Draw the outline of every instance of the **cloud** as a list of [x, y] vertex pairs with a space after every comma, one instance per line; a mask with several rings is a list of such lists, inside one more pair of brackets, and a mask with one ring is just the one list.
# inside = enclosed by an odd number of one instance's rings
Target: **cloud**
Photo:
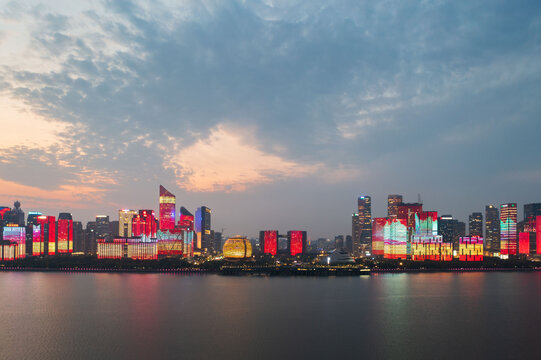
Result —
[[281, 179], [303, 177], [314, 173], [320, 168], [322, 164], [303, 164], [275, 155], [265, 152], [258, 148], [252, 132], [222, 125], [218, 125], [210, 131], [208, 138], [197, 140], [193, 145], [183, 148], [174, 148], [174, 154], [166, 159], [165, 167], [173, 169], [177, 177], [177, 185], [189, 191], [223, 191], [230, 192], [243, 191], [252, 186], [269, 183]]
[[101, 188], [88, 185], [80, 184], [60, 185], [58, 189], [50, 190], [43, 189], [39, 186], [29, 186], [20, 184], [2, 179], [0, 179], [0, 197], [21, 200], [33, 207], [42, 208], [42, 207], [55, 208], [73, 208], [77, 209], [89, 207], [98, 204], [104, 205], [104, 200], [105, 190]]

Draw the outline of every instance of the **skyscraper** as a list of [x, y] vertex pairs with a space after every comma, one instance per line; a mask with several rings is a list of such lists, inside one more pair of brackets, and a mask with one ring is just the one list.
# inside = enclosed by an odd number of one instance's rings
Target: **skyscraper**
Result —
[[118, 211], [119, 218], [118, 229], [118, 233], [119, 237], [129, 237], [133, 236], [133, 219], [137, 214], [136, 210], [123, 209]]
[[459, 222], [450, 215], [442, 215], [438, 221], [438, 234], [442, 236], [442, 242], [445, 244], [452, 244], [451, 248], [454, 253], [458, 256], [459, 246]]
[[176, 197], [161, 185], [160, 186], [159, 209], [159, 227], [162, 231], [166, 230], [170, 230], [174, 229], [175, 225], [175, 219]]
[[387, 210], [388, 216], [389, 218], [394, 217], [396, 218], [398, 215], [398, 205], [402, 204], [403, 200], [403, 196], [394, 194], [395, 195], [388, 195], [388, 203]]
[[194, 218], [193, 214], [184, 207], [180, 207], [179, 227], [182, 229], [188, 231], [194, 231]]
[[475, 212], [469, 215], [469, 235], [470, 237], [474, 236], [481, 237], [483, 236], [483, 227], [482, 225], [483, 221], [483, 217], [481, 212]]
[[73, 221], [73, 251], [76, 252], [84, 252], [84, 234], [82, 222], [78, 221]]
[[278, 230], [263, 230], [265, 231], [260, 231], [259, 240], [260, 245], [262, 253], [267, 254], [274, 256], [277, 254], [278, 248]]
[[135, 216], [132, 221], [132, 228], [133, 236], [141, 237], [147, 241], [152, 238], [156, 238], [157, 234], [157, 230], [155, 214], [153, 210], [147, 209], [149, 210], [139, 210], [139, 213]]
[[499, 209], [492, 205], [487, 205], [485, 208], [485, 248], [488, 256], [493, 256], [494, 253], [498, 253], [500, 250], [500, 234], [499, 213]]
[[358, 199], [358, 205], [359, 227], [359, 242], [357, 252], [360, 256], [363, 252], [363, 251], [370, 250], [372, 243], [372, 228], [371, 205], [371, 196], [360, 196]]
[[207, 206], [202, 206], [196, 210], [195, 219], [195, 231], [197, 234], [197, 244], [196, 248], [203, 252], [213, 252], [211, 241], [211, 211]]
[[302, 254], [306, 252], [306, 247], [307, 235], [306, 231], [288, 231], [288, 248], [290, 256], [295, 256], [299, 254]]
[[33, 243], [33, 251], [34, 255], [56, 255], [56, 220], [54, 216], [45, 216], [41, 215], [43, 216], [38, 216], [37, 220], [40, 227], [40, 234], [39, 243]]
[[511, 256], [517, 255], [517, 203], [508, 203], [500, 205], [500, 253], [502, 258], [507, 258]]
[[73, 223], [72, 214], [68, 213], [60, 213], [58, 217], [57, 228], [58, 229], [57, 236], [57, 254], [67, 254], [73, 252]]
[[110, 231], [109, 216], [105, 215], [98, 215], [96, 216], [96, 220], [95, 233], [96, 239], [105, 239], [109, 240], [113, 238], [112, 237]]

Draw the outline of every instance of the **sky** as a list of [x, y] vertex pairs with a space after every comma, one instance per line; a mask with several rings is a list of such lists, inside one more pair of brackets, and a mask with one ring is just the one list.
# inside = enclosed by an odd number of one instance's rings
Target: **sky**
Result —
[[53, 216], [68, 210], [76, 220], [89, 221], [101, 213], [118, 220], [118, 209], [158, 209], [158, 190], [160, 183], [177, 196], [177, 204], [193, 211], [202, 204], [212, 208], [212, 228], [230, 235], [256, 236], [260, 229], [307, 230], [310, 238], [351, 234], [351, 219], [359, 195], [371, 195], [373, 217], [386, 216], [387, 194], [404, 194], [404, 201], [415, 202], [420, 194], [425, 208], [466, 220], [469, 213], [483, 210], [486, 204], [541, 202], [541, 1], [361, 1], [357, 0], [173, 1], [0, 1], [0, 205], [11, 206], [17, 198], [26, 212], [36, 210]]

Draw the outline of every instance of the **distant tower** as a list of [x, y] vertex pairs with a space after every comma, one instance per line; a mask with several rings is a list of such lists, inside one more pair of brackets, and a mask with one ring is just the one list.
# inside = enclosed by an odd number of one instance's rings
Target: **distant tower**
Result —
[[394, 194], [395, 195], [388, 195], [388, 205], [387, 210], [388, 216], [389, 218], [394, 217], [396, 218], [398, 215], [398, 205], [402, 204], [403, 200], [403, 196]]
[[483, 235], [483, 216], [481, 212], [475, 212], [469, 215], [469, 236], [475, 236], [482, 237]]
[[507, 258], [510, 256], [517, 255], [517, 203], [508, 203], [500, 205], [500, 253], [503, 258]]
[[174, 229], [175, 225], [175, 218], [176, 197], [161, 185], [160, 186], [159, 209], [159, 226], [162, 231], [166, 230], [170, 230]]
[[371, 205], [371, 196], [360, 196], [358, 199], [358, 205], [359, 227], [359, 247], [355, 250], [359, 256], [363, 250], [370, 250], [372, 242], [372, 228]]

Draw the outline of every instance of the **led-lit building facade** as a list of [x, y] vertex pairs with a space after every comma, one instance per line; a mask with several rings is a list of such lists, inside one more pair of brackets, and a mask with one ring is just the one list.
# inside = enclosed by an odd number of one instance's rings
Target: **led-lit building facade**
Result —
[[530, 245], [531, 233], [529, 232], [520, 232], [518, 236], [518, 254], [521, 255], [530, 255]]
[[137, 216], [138, 212], [135, 210], [126, 209], [122, 209], [118, 211], [119, 221], [119, 229], [118, 231], [119, 237], [128, 237], [133, 236], [133, 218]]
[[184, 251], [183, 236], [185, 231], [179, 228], [171, 230], [164, 230], [166, 231], [159, 230], [157, 234], [158, 252], [158, 257], [179, 257], [183, 255]]
[[3, 229], [2, 254], [2, 260], [13, 260], [17, 259], [24, 258], [26, 254], [26, 227], [22, 226], [4, 226]]
[[40, 225], [40, 245], [33, 243], [33, 255], [37, 255], [36, 250], [38, 247], [40, 252], [39, 255], [56, 255], [56, 218], [53, 216], [46, 216], [42, 215], [37, 218], [38, 225]]
[[296, 230], [294, 231], [288, 231], [288, 248], [290, 256], [296, 256], [296, 255], [305, 253], [306, 251], [307, 234], [306, 231], [300, 231]]
[[[411, 259], [415, 261], [423, 261], [427, 260], [436, 261], [448, 261], [452, 259], [452, 250], [449, 243], [449, 251], [445, 251], [445, 247], [443, 246], [442, 235], [415, 235], [412, 237], [411, 248]], [[450, 252], [450, 257], [445, 255]]]
[[229, 238], [224, 244], [223, 249], [223, 254], [224, 258], [233, 260], [238, 259], [243, 259], [252, 257], [252, 246], [250, 241], [246, 237], [237, 236]]
[[408, 228], [406, 219], [388, 219], [387, 223], [385, 224], [383, 233], [384, 247], [384, 258], [389, 259], [407, 259]]
[[267, 254], [274, 256], [277, 254], [278, 248], [278, 230], [267, 230], [265, 231], [260, 231], [259, 236], [259, 241], [262, 253]]
[[176, 197], [170, 192], [160, 185], [159, 192], [160, 192], [159, 201], [159, 228], [162, 230], [172, 230], [175, 226], [175, 221], [176, 217], [175, 215], [176, 201]]
[[57, 254], [67, 254], [73, 252], [73, 224], [72, 215], [69, 213], [60, 213], [58, 218], [57, 227]]
[[103, 238], [97, 239], [97, 257], [100, 259], [117, 259], [130, 258], [136, 260], [154, 260], [158, 258], [157, 241], [143, 241], [137, 237], [132, 238], [113, 238], [111, 242]]
[[403, 196], [394, 194], [392, 195], [388, 195], [387, 216], [390, 218], [394, 217], [398, 217], [398, 206], [402, 204], [403, 202]]
[[422, 261], [426, 260], [439, 261], [443, 260], [446, 261], [450, 260], [446, 253], [447, 246], [444, 246], [442, 235], [438, 235], [438, 214], [434, 211], [424, 211], [420, 212], [414, 213], [415, 224], [414, 229], [414, 233], [411, 237], [411, 246], [409, 250], [411, 255], [412, 260]]
[[44, 243], [42, 242], [41, 231], [41, 226], [39, 225], [31, 225], [32, 236], [31, 247], [31, 255], [34, 256], [39, 256], [44, 254]]
[[487, 205], [485, 208], [485, 249], [486, 255], [491, 256], [499, 253], [500, 249], [500, 227], [499, 212], [498, 208], [492, 205]]
[[534, 218], [536, 218], [535, 225], [535, 233], [536, 245], [535, 254], [540, 255], [541, 255], [541, 215], [539, 215]]
[[389, 220], [386, 218], [373, 218], [372, 223], [372, 255], [376, 257], [384, 257], [384, 229], [387, 224]]
[[181, 207], [180, 209], [179, 226], [181, 229], [192, 232], [194, 231], [194, 218], [193, 214], [184, 207]]
[[140, 237], [148, 241], [157, 237], [157, 230], [156, 219], [155, 214], [153, 210], [139, 210], [139, 213], [133, 217], [132, 222], [132, 236], [136, 237]]
[[477, 236], [471, 236], [467, 237], [459, 237], [459, 261], [483, 261], [483, 254], [484, 250], [483, 245], [483, 237]]
[[509, 203], [500, 205], [500, 253], [502, 258], [507, 258], [511, 256], [517, 255], [517, 207], [516, 203]]

